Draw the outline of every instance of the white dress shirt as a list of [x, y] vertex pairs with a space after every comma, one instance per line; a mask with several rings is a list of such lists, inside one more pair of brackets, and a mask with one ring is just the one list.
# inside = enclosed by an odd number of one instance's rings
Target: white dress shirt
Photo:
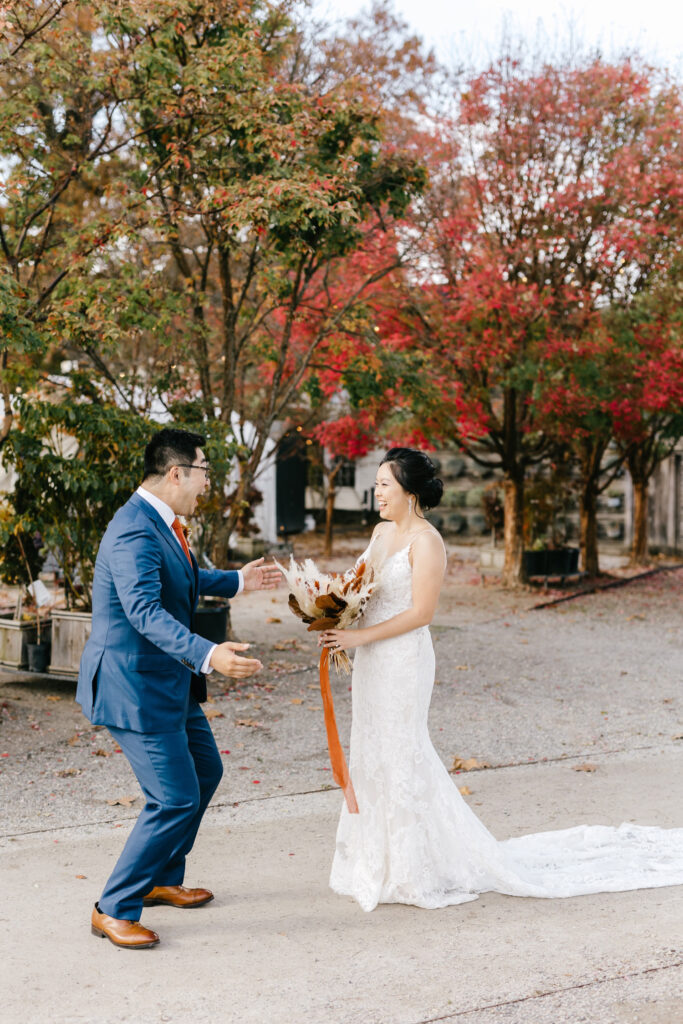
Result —
[[[176, 518], [176, 515], [169, 505], [160, 499], [142, 486], [139, 486], [136, 493], [153, 507], [161, 517], [168, 527], [176, 543], [182, 548], [180, 541], [174, 530], [172, 525]], [[209, 675], [213, 670], [209, 663], [212, 655], [217, 645], [215, 643], [209, 651], [200, 669], [201, 673]], [[244, 579], [242, 571], [238, 569], [238, 594], [244, 589]]]

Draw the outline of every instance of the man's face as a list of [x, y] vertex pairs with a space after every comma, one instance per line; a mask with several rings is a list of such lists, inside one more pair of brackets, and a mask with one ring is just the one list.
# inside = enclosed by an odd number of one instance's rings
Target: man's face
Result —
[[194, 514], [198, 498], [209, 486], [208, 464], [203, 452], [198, 448], [195, 453], [191, 468], [179, 467], [176, 488], [176, 503], [174, 509], [177, 515], [190, 516]]

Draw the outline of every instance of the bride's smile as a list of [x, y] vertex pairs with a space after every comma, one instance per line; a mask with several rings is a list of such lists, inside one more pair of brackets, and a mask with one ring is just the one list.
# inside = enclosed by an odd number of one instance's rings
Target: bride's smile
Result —
[[394, 521], [399, 527], [411, 511], [410, 497], [404, 490], [396, 479], [389, 466], [385, 464], [379, 467], [375, 484], [375, 495], [379, 514], [382, 519]]

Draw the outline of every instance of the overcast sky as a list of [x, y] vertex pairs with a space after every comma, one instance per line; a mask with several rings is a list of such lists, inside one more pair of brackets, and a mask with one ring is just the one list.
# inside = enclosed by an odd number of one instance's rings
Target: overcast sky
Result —
[[[588, 2], [564, 3], [559, 0], [525, 0], [521, 4], [495, 0], [394, 0], [394, 8], [425, 41], [434, 46], [443, 61], [457, 55], [466, 60], [471, 56], [478, 62], [495, 52], [505, 18], [522, 34], [533, 39], [540, 25], [551, 39], [566, 38], [571, 24], [580, 38], [590, 48], [599, 44], [605, 56], [613, 56], [625, 48], [636, 49], [650, 61], [679, 71], [683, 70], [683, 3], [679, 0], [592, 0]], [[316, 0], [316, 9], [338, 17], [350, 15], [369, 5], [361, 0]]]

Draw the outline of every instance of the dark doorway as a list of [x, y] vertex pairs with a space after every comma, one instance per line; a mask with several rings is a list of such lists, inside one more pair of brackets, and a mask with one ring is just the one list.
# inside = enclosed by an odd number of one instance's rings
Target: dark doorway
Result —
[[299, 433], [291, 432], [283, 437], [279, 445], [276, 463], [276, 520], [278, 536], [302, 532], [305, 525], [305, 494], [307, 478], [307, 463], [304, 443]]

